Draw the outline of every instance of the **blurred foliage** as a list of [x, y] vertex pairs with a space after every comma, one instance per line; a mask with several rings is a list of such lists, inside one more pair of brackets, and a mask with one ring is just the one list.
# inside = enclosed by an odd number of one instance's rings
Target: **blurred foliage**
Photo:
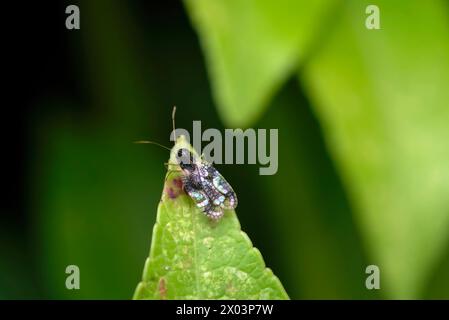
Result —
[[357, 15], [371, 2], [367, 1], [354, 1], [345, 6], [341, 20], [328, 40], [306, 66], [303, 79], [313, 100], [329, 147], [334, 156], [346, 186], [356, 214], [356, 219], [366, 239], [367, 247], [383, 271], [385, 288], [389, 291], [388, 296], [398, 298], [417, 298], [427, 280], [429, 271], [435, 263], [448, 239], [447, 233], [449, 220], [449, 132], [448, 128], [449, 112], [449, 93], [447, 89], [449, 82], [449, 15], [441, 1], [377, 1], [382, 13], [382, 31], [373, 32], [365, 28], [353, 27], [364, 23], [363, 16]]
[[218, 109], [226, 124], [235, 127], [244, 127], [252, 124], [259, 118], [276, 91], [307, 54], [309, 48], [326, 13], [336, 1], [322, 0], [311, 1], [303, 0], [294, 1], [284, 0], [279, 1], [253, 0], [243, 1], [239, 0], [221, 1], [197, 0], [186, 0], [186, 5], [194, 25], [198, 31], [212, 79], [212, 88], [214, 92]]
[[[354, 298], [364, 298], [377, 297], [377, 292], [368, 291], [364, 286], [365, 277], [364, 270], [368, 262], [363, 251], [360, 238], [352, 220], [352, 214], [341, 184], [325, 148], [318, 122], [310, 110], [308, 101], [298, 89], [296, 83], [292, 81], [285, 86], [261, 121], [260, 127], [279, 127], [279, 170], [276, 175], [256, 178], [261, 180], [265, 201], [260, 206], [277, 213], [268, 217], [269, 229], [275, 229], [270, 248], [274, 255], [275, 263], [267, 261], [282, 281], [291, 298], [319, 299]], [[259, 247], [264, 255], [265, 247]], [[240, 207], [238, 211], [247, 212]]]
[[[270, 269], [266, 268], [261, 253], [252, 244], [246, 233], [242, 231], [234, 210], [226, 210], [224, 216], [218, 220], [212, 220], [201, 212], [187, 195], [181, 190], [179, 185], [181, 175], [170, 170], [177, 170], [171, 165], [165, 182], [161, 199], [158, 208], [149, 257], [146, 261], [142, 280], [137, 287], [133, 299], [289, 299], [279, 280]], [[179, 136], [171, 152], [169, 163], [176, 163], [176, 155], [178, 150], [182, 148], [190, 150], [199, 157], [193, 148], [186, 140], [184, 136]]]
[[[379, 1], [375, 4], [381, 8], [382, 30], [372, 31], [363, 27], [367, 15], [362, 14], [370, 1], [346, 1], [340, 7], [333, 25], [300, 72], [300, 77], [314, 101], [330, 149], [338, 164], [360, 227], [373, 258], [383, 271], [387, 297], [406, 298], [417, 297], [447, 238], [446, 232], [449, 220], [449, 203], [446, 196], [449, 192], [449, 170], [447, 165], [449, 153], [447, 121], [449, 117], [447, 86], [449, 82], [449, 43], [446, 38], [449, 33], [447, 10], [442, 1]], [[252, 80], [249, 88], [245, 87], [250, 76], [266, 80], [265, 88], [275, 88], [279, 80], [274, 74], [286, 73], [279, 63], [265, 79], [258, 74], [274, 61], [270, 54], [281, 48], [292, 47], [291, 34], [298, 34], [304, 20], [294, 20], [291, 15], [308, 12], [316, 23], [318, 17], [305, 3], [295, 2], [300, 8], [286, 5], [268, 9], [270, 1], [260, 1], [249, 10], [227, 4], [218, 10], [214, 1], [193, 2], [195, 8], [191, 12], [210, 61], [209, 67], [218, 105], [248, 122], [234, 120], [235, 124], [249, 123], [245, 108], [253, 108], [253, 100], [260, 109], [269, 90], [251, 89], [257, 82]], [[255, 33], [251, 30], [261, 25], [269, 25], [283, 35], [276, 35], [276, 41], [268, 41], [271, 34], [261, 27]], [[254, 50], [254, 43], [274, 46], [272, 50]], [[243, 60], [239, 63], [228, 57], [234, 54]], [[331, 0], [319, 5], [333, 9]], [[410, 36], [411, 21], [418, 29]], [[295, 21], [285, 31], [282, 26], [289, 21]], [[239, 24], [242, 20], [251, 26], [247, 28]], [[283, 131], [286, 122], [278, 125]], [[296, 68], [303, 61], [298, 58]], [[230, 115], [224, 114], [224, 120], [228, 120]], [[228, 89], [238, 87], [241, 91]]]
[[[83, 96], [78, 100], [58, 91], [35, 102], [37, 112], [30, 117], [30, 137], [33, 147], [30, 160], [29, 244], [16, 235], [14, 228], [2, 226], [0, 244], [0, 298], [131, 298], [148, 252], [167, 155], [162, 149], [131, 144], [134, 139], [151, 139], [168, 145], [171, 107], [178, 105], [177, 126], [190, 130], [193, 120], [202, 120], [203, 129], [243, 126], [279, 129], [279, 172], [273, 176], [259, 176], [257, 165], [217, 166], [239, 195], [238, 220], [293, 299], [330, 298], [449, 298], [449, 241], [447, 234], [449, 211], [448, 159], [449, 7], [446, 0], [377, 0], [381, 13], [381, 30], [365, 30], [367, 0], [280, 1], [186, 1], [161, 10], [143, 1], [118, 2], [102, 0], [80, 2], [82, 21], [80, 32], [70, 32], [71, 62]], [[381, 266], [381, 291], [370, 291], [365, 288], [365, 267], [371, 263]], [[81, 290], [69, 291], [64, 287], [66, 265], [77, 264], [81, 271]]]

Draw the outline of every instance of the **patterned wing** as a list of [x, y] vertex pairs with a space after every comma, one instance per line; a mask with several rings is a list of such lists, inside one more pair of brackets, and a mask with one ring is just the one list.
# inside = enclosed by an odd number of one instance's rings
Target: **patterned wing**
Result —
[[222, 208], [219, 206], [210, 205], [209, 207], [205, 208], [204, 212], [205, 212], [207, 216], [213, 219], [218, 219], [222, 217], [224, 213]]
[[224, 213], [223, 208], [219, 206], [212, 203], [209, 197], [205, 191], [194, 188], [192, 183], [189, 179], [185, 179], [184, 184], [184, 189], [187, 193], [194, 201], [197, 207], [201, 209], [207, 216], [213, 219], [218, 219], [222, 217]]
[[197, 207], [204, 210], [205, 208], [209, 207], [211, 203], [209, 198], [204, 191], [197, 189], [193, 188], [191, 184], [187, 181], [184, 181], [184, 189], [187, 193], [194, 201]]
[[236, 208], [237, 204], [237, 197], [235, 193], [230, 185], [218, 171], [214, 167], [209, 164], [203, 164], [200, 170], [201, 181], [204, 190], [208, 196], [215, 206], [219, 206], [224, 209], [230, 210]]
[[217, 172], [218, 175], [213, 178], [212, 182], [216, 189], [218, 189], [225, 197], [224, 201], [220, 205], [225, 209], [233, 209], [237, 207], [238, 202], [237, 197], [230, 184]]

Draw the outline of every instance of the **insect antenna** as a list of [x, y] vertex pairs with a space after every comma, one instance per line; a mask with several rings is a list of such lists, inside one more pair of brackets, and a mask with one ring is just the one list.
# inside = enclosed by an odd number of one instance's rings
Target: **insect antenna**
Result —
[[172, 151], [171, 150], [170, 148], [156, 142], [145, 140], [139, 140], [141, 141], [136, 141], [133, 143], [140, 144], [151, 144], [156, 145], [168, 150], [168, 151]]
[[[140, 144], [153, 144], [161, 147], [170, 151], [171, 151], [171, 148], [165, 146], [156, 142], [147, 140], [138, 140], [140, 141], [136, 141], [133, 143]], [[176, 106], [173, 107], [172, 116], [172, 121], [174, 137], [175, 143], [176, 143], [175, 119], [176, 107]]]
[[172, 112], [172, 124], [173, 128], [174, 140], [175, 145], [176, 143], [176, 131], [175, 120], [176, 106], [174, 106]]

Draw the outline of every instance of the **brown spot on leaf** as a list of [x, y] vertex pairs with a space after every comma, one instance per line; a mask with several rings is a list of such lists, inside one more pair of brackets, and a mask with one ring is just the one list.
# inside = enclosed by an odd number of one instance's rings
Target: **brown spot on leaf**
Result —
[[174, 199], [178, 196], [183, 192], [183, 184], [182, 179], [178, 178], [174, 178], [171, 182], [171, 186], [169, 187], [168, 185], [165, 189], [165, 192], [168, 196], [170, 199]]
[[162, 300], [166, 300], [167, 298], [167, 293], [166, 282], [164, 278], [160, 278], [158, 285], [158, 289], [160, 297]]
[[237, 288], [230, 282], [228, 282], [226, 286], [226, 291], [227, 295], [232, 296], [234, 296], [237, 292]]
[[174, 188], [168, 187], [170, 188], [166, 188], [166, 193], [170, 199], [174, 199], [179, 195], [172, 189]]
[[182, 189], [183, 185], [182, 179], [178, 178], [176, 178], [172, 180], [173, 185], [178, 188], [181, 189]]

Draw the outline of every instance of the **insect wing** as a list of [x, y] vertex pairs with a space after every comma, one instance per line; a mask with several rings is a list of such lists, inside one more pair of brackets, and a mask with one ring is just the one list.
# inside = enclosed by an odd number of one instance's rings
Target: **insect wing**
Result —
[[217, 219], [216, 220], [222, 217], [224, 213], [223, 210], [223, 208], [219, 206], [217, 206], [209, 205], [205, 210], [206, 215], [213, 219]]
[[219, 196], [214, 199], [214, 204], [219, 205], [223, 208], [228, 210], [236, 208], [237, 204], [237, 197], [231, 186], [217, 170], [211, 166], [208, 169], [209, 174], [212, 184], [213, 188], [219, 192]]
[[220, 219], [223, 215], [223, 207], [213, 204], [209, 198], [203, 190], [199, 190], [192, 187], [188, 184], [186, 184], [185, 190], [188, 194], [194, 201], [197, 207], [203, 210], [206, 215], [213, 219]]
[[210, 201], [208, 197], [205, 193], [204, 191], [192, 188], [185, 188], [185, 190], [188, 194], [194, 201], [197, 207], [202, 209], [206, 208], [210, 205]]

